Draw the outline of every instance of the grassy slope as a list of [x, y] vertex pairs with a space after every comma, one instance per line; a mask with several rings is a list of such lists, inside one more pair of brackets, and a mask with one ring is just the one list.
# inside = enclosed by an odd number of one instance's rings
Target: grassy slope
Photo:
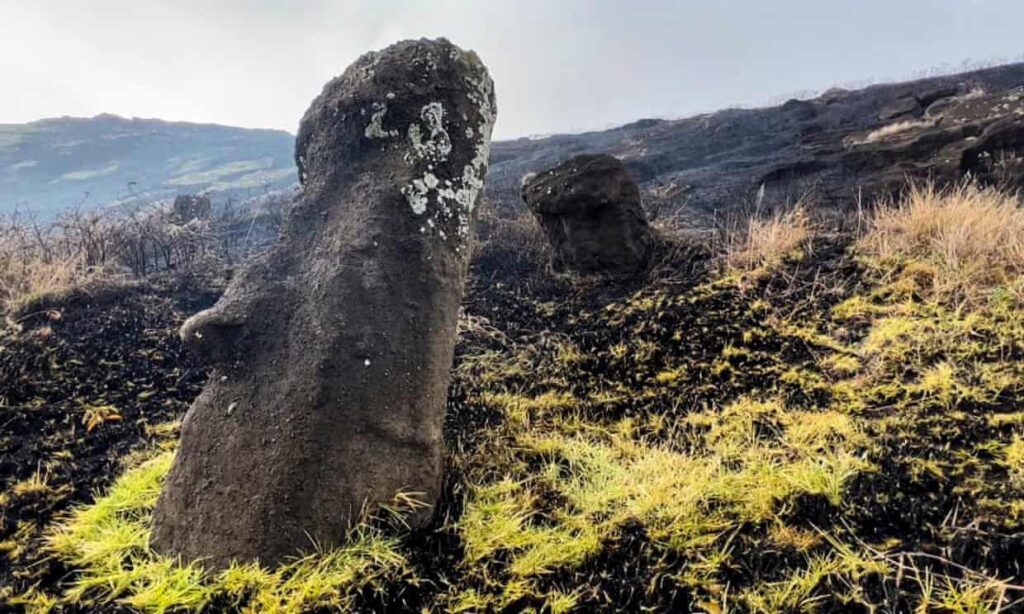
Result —
[[[648, 277], [628, 287], [552, 278], [542, 270], [521, 229], [497, 227], [476, 260], [453, 375], [448, 424], [450, 476], [436, 531], [407, 536], [388, 518], [369, 519], [345, 549], [313, 556], [273, 573], [246, 566], [214, 578], [155, 556], [146, 548], [149, 515], [167, 460], [167, 452], [129, 472], [98, 502], [16, 544], [24, 551], [12, 563], [21, 585], [6, 596], [35, 606], [120, 603], [151, 612], [179, 605], [303, 611], [319, 607], [450, 610], [686, 609], [760, 611], [914, 610], [977, 612], [1022, 606], [1020, 555], [1024, 545], [1024, 360], [1023, 214], [1012, 199], [966, 191], [942, 199], [922, 191], [907, 208], [888, 210], [864, 237], [816, 233], [801, 214], [757, 224], [733, 245], [723, 271], [692, 249], [673, 250]], [[32, 567], [45, 546], [79, 574], [32, 587]], [[8, 485], [6, 509], [19, 505], [18, 484]]]

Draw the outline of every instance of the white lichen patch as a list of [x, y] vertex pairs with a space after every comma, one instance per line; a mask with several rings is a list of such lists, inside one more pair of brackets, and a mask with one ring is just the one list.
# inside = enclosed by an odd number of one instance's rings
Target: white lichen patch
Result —
[[492, 104], [493, 92], [493, 84], [487, 74], [478, 79], [467, 78], [467, 82], [473, 88], [468, 95], [470, 101], [477, 105], [481, 123], [476, 128], [477, 138], [474, 158], [463, 168], [462, 185], [455, 195], [456, 202], [462, 205], [464, 213], [460, 220], [459, 233], [460, 239], [468, 238], [469, 218], [475, 206], [479, 193], [483, 189], [485, 176], [489, 160], [490, 140], [495, 120], [495, 111]]
[[419, 215], [423, 214], [427, 209], [429, 189], [425, 179], [415, 179], [411, 184], [403, 188], [402, 192], [406, 197], [409, 204], [414, 214]]
[[460, 252], [469, 234], [469, 222], [484, 182], [489, 157], [490, 141], [495, 115], [491, 102], [493, 84], [486, 75], [478, 78], [466, 77], [466, 84], [471, 87], [466, 96], [478, 112], [479, 124], [467, 126], [464, 131], [466, 139], [474, 144], [473, 157], [458, 174], [438, 179], [434, 169], [443, 169], [452, 152], [452, 142], [445, 125], [445, 110], [442, 102], [431, 102], [422, 108], [419, 122], [410, 125], [407, 131], [410, 148], [404, 159], [410, 164], [427, 163], [427, 170], [421, 177], [414, 179], [401, 190], [414, 214], [419, 215], [426, 213], [431, 199], [438, 204], [428, 214], [425, 225], [420, 228], [420, 232], [434, 234], [445, 241], [451, 235], [444, 230], [455, 228], [454, 250]]
[[370, 122], [366, 127], [364, 133], [367, 139], [385, 139], [399, 136], [399, 131], [395, 129], [385, 130], [382, 124], [385, 115], [387, 111], [387, 107], [386, 103], [374, 103]]
[[444, 108], [441, 102], [432, 102], [422, 107], [420, 116], [428, 134], [425, 140], [422, 127], [417, 123], [410, 125], [408, 131], [408, 136], [412, 149], [406, 157], [406, 162], [413, 163], [418, 159], [439, 163], [447, 160], [452, 148], [450, 136], [444, 126]]

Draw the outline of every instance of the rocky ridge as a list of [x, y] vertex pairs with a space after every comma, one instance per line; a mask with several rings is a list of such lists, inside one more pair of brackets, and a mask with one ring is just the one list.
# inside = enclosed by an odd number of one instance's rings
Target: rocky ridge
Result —
[[622, 159], [641, 186], [649, 215], [674, 215], [687, 225], [707, 227], [720, 217], [757, 201], [765, 208], [809, 198], [824, 207], [849, 208], [902, 188], [908, 179], [931, 179], [943, 184], [970, 175], [990, 183], [1011, 184], [1024, 147], [1024, 64], [1013, 64], [966, 73], [877, 86], [852, 91], [833, 89], [811, 100], [790, 100], [779, 106], [754, 109], [729, 109], [679, 120], [646, 119], [605, 131], [494, 143], [487, 193], [505, 211], [518, 206], [519, 183], [524, 174], [541, 171], [579, 153], [607, 153]]

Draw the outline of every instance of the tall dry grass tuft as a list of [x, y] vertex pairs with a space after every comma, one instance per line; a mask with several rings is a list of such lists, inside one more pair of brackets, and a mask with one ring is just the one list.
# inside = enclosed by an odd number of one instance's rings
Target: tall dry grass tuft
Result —
[[54, 243], [51, 237], [38, 226], [21, 224], [11, 220], [0, 220], [0, 312], [8, 311], [37, 297], [65, 292], [84, 283], [95, 274], [96, 270], [86, 266], [80, 253], [63, 249]]
[[917, 128], [929, 128], [935, 126], [937, 122], [933, 120], [907, 120], [886, 125], [874, 130], [867, 134], [864, 138], [854, 142], [854, 144], [858, 145], [874, 143], [889, 137]]
[[84, 283], [92, 274], [85, 271], [79, 262], [74, 257], [60, 257], [45, 259], [29, 254], [14, 255], [4, 254], [0, 256], [0, 310], [9, 309], [39, 296], [63, 293]]
[[913, 186], [901, 201], [882, 203], [876, 212], [869, 231], [858, 242], [858, 251], [888, 268], [900, 263], [918, 262], [927, 266], [931, 289], [937, 298], [974, 303], [985, 298], [996, 287], [1014, 285], [1024, 274], [1024, 210], [1018, 195], [968, 184], [942, 190], [928, 184]]
[[726, 240], [725, 261], [727, 269], [730, 273], [755, 277], [771, 271], [790, 258], [799, 257], [807, 246], [812, 235], [811, 226], [803, 206], [798, 204], [795, 208], [787, 212], [778, 212], [768, 218], [751, 217], [744, 230], [732, 233]]

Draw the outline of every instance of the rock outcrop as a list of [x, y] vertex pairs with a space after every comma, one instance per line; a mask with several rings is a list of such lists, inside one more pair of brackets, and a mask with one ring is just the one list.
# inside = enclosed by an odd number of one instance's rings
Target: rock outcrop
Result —
[[522, 185], [522, 197], [542, 228], [553, 250], [552, 265], [557, 270], [569, 270], [581, 273], [627, 274], [639, 270], [647, 264], [655, 238], [642, 212], [639, 188], [622, 163], [613, 156], [598, 154], [585, 154], [572, 158], [557, 166], [537, 174], [525, 176]]
[[491, 79], [476, 55], [442, 40], [406, 41], [362, 57], [326, 87], [304, 115], [297, 139], [296, 157], [304, 190], [287, 214], [282, 235], [270, 250], [236, 275], [219, 303], [185, 322], [180, 335], [215, 367], [208, 384], [184, 418], [180, 448], [155, 511], [152, 544], [157, 550], [220, 569], [235, 560], [273, 564], [315, 544], [336, 545], [364, 510], [390, 501], [398, 491], [412, 494], [427, 506], [407, 516], [412, 527], [427, 524], [440, 494], [443, 458], [442, 424], [459, 307], [467, 269], [467, 242], [486, 171], [495, 109]]

